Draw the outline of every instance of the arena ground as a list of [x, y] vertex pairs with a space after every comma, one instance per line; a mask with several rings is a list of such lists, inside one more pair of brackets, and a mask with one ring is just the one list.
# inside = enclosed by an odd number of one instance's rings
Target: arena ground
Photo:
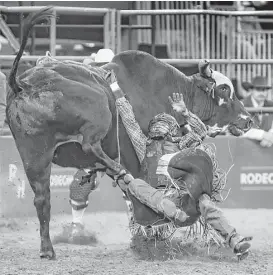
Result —
[[[232, 254], [223, 249], [218, 250], [212, 249], [209, 255], [206, 248], [200, 248], [192, 242], [187, 242], [180, 246], [180, 252], [173, 253], [173, 257], [163, 252], [162, 247], [151, 245], [149, 249], [132, 248], [129, 232], [127, 228], [127, 215], [123, 212], [86, 214], [85, 218], [87, 230], [93, 232], [97, 238], [98, 243], [90, 245], [78, 245], [63, 243], [55, 243], [55, 251], [57, 255], [57, 261], [39, 260], [39, 234], [37, 218], [30, 218], [6, 220], [0, 219], [0, 275], [22, 275], [29, 274], [36, 275], [40, 274], [49, 275], [64, 275], [68, 274], [79, 275], [95, 274], [100, 275], [104, 274], [161, 275], [187, 274], [210, 275], [216, 274], [227, 275], [251, 274], [272, 275], [273, 271], [272, 257], [273, 253], [273, 210], [260, 209], [256, 210], [240, 209], [234, 210], [224, 209], [227, 216], [242, 234], [254, 236], [251, 254], [246, 260], [238, 263]], [[51, 229], [51, 236], [58, 236], [63, 229], [64, 225], [70, 222], [71, 216], [67, 215], [52, 216]]]

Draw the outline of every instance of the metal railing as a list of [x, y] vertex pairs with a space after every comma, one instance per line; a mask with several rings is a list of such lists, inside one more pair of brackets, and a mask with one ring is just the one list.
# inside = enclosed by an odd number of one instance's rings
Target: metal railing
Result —
[[[54, 56], [55, 59], [60, 60], [69, 60], [78, 61], [82, 61], [86, 58], [90, 58], [90, 56]], [[37, 55], [23, 55], [20, 60], [29, 61], [34, 61], [43, 56]], [[0, 60], [10, 61], [14, 61], [15, 57], [14, 55], [0, 55]]]
[[[213, 64], [228, 64], [232, 65], [245, 64], [263, 64], [272, 65], [273, 63], [273, 59], [265, 59], [267, 60], [259, 59], [254, 60], [248, 59], [232, 59], [228, 60], [222, 59], [209, 59], [210, 63]], [[160, 60], [171, 65], [177, 65], [181, 64], [185, 65], [198, 64], [202, 59], [158, 59]], [[86, 58], [90, 57], [91, 56], [55, 56], [53, 57], [59, 60], [75, 60], [81, 61]], [[23, 56], [22, 55], [21, 60], [31, 61], [35, 61], [41, 56], [36, 55], [32, 55], [30, 56]], [[0, 60], [13, 61], [15, 57], [14, 55], [0, 55]]]
[[[102, 8], [103, 9], [89, 8], [67, 7], [53, 7], [54, 14], [93, 15], [103, 16], [105, 24], [96, 26], [104, 29], [104, 48], [110, 48], [116, 53], [121, 52], [122, 36], [122, 29], [129, 29], [129, 36], [131, 36], [133, 31], [146, 30], [151, 32], [152, 55], [155, 55], [155, 47], [157, 35], [156, 31], [156, 17], [161, 16], [194, 16], [195, 19], [188, 22], [199, 22], [202, 26], [191, 26], [185, 36], [185, 40], [190, 48], [190, 52], [195, 52], [195, 56], [190, 56], [186, 58], [160, 59], [164, 62], [171, 64], [196, 64], [204, 58], [208, 58], [211, 63], [215, 65], [215, 69], [220, 71], [231, 78], [235, 76], [242, 80], [249, 80], [249, 76], [257, 72], [252, 68], [259, 68], [260, 65], [268, 70], [259, 70], [262, 73], [270, 72], [267, 76], [270, 84], [271, 84], [271, 67], [273, 63], [273, 57], [265, 55], [263, 50], [262, 55], [252, 59], [247, 56], [243, 56], [238, 49], [237, 57], [234, 53], [233, 46], [240, 45], [243, 36], [248, 34], [239, 34], [239, 23], [241, 17], [273, 15], [273, 11], [226, 11], [206, 10], [200, 9], [194, 10], [190, 9], [176, 10], [172, 9], [162, 10], [117, 10]], [[219, 43], [214, 46], [210, 46], [212, 34], [205, 28], [204, 21], [206, 18], [211, 24], [213, 15], [217, 23], [216, 16], [224, 18], [227, 24], [226, 29], [226, 34], [229, 38], [226, 42], [226, 49], [222, 51], [220, 56], [212, 55], [213, 50], [219, 49], [221, 45]], [[71, 59], [69, 60], [81, 61], [88, 56], [56, 56], [56, 31], [57, 25], [56, 18], [52, 18], [50, 26], [50, 51], [53, 57], [59, 60]], [[12, 7], [0, 6], [0, 12], [9, 13], [26, 13], [36, 11], [42, 8], [41, 6], [30, 6]], [[131, 20], [128, 25], [122, 25], [121, 22], [123, 16], [149, 16], [150, 20], [144, 21], [144, 24], [133, 24]], [[268, 47], [268, 51], [271, 55], [271, 37], [265, 35], [262, 41], [266, 40]], [[0, 55], [0, 60], [13, 61], [14, 55]], [[35, 61], [39, 56], [23, 56], [21, 60]], [[273, 109], [269, 108], [260, 110], [254, 108], [256, 112], [273, 112]], [[232, 29], [234, 25], [239, 39], [236, 39], [232, 34]], [[246, 77], [244, 74], [244, 68], [250, 72]], [[200, 38], [202, 43], [196, 43], [195, 39]], [[185, 28], [188, 24], [185, 17]], [[249, 109], [251, 113], [254, 109]], [[213, 35], [217, 36], [217, 32]], [[62, 28], [67, 26], [60, 26]]]
[[[242, 28], [242, 25], [249, 21], [251, 16], [273, 16], [273, 11], [227, 11], [196, 9], [176, 9], [154, 10], [124, 10], [118, 11], [117, 20], [121, 20], [125, 16], [135, 18], [139, 18], [146, 23], [150, 23], [150, 29], [145, 31], [138, 30], [138, 37], [141, 37], [141, 42], [145, 42], [139, 33], [145, 32], [146, 42], [151, 44], [151, 54], [155, 56], [155, 44], [161, 44], [164, 39], [170, 58], [172, 64], [177, 63], [177, 59], [183, 60], [188, 64], [204, 58], [210, 59], [212, 63], [216, 64], [215, 69], [222, 72], [231, 78], [237, 78], [243, 81], [250, 81], [255, 75], [264, 74], [268, 79], [268, 84], [272, 82], [271, 75], [273, 32], [260, 30], [249, 30]], [[117, 22], [117, 51], [121, 51], [121, 33], [120, 24]], [[139, 41], [131, 41], [131, 45], [138, 45]], [[150, 31], [150, 35], [146, 34]]]
[[259, 108], [253, 107], [245, 107], [246, 110], [250, 113], [261, 113], [259, 114], [268, 113], [273, 113], [273, 107], [257, 107]]
[[[116, 53], [116, 48], [115, 31], [116, 21], [115, 17], [116, 13], [114, 9], [100, 8], [89, 8], [71, 7], [67, 7], [53, 6], [53, 12], [55, 15], [65, 14], [89, 16], [103, 16], [104, 24], [96, 27], [103, 29], [104, 37], [104, 48], [111, 48]], [[0, 6], [0, 12], [7, 13], [14, 13], [18, 14], [27, 13], [37, 11], [46, 6], [28, 6], [12, 7]], [[51, 18], [49, 39], [50, 46], [49, 48], [52, 56], [56, 56], [56, 28], [58, 28], [56, 16]], [[72, 27], [78, 27], [76, 24]]]

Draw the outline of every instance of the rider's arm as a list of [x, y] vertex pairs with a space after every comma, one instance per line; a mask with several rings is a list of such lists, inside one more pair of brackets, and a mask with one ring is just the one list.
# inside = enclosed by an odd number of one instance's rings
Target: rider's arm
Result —
[[135, 118], [135, 117], [132, 106], [131, 106], [130, 102], [126, 99], [124, 94], [117, 84], [116, 82], [110, 85], [116, 99], [116, 107], [119, 113], [128, 134], [136, 151], [136, 153], [141, 164], [145, 156], [147, 138], [143, 132]]
[[189, 111], [187, 121], [193, 132], [198, 135], [203, 139], [207, 134], [207, 129], [204, 123], [194, 114]]
[[[181, 127], [187, 124], [189, 125], [185, 127], [190, 127], [190, 132], [194, 133], [196, 135], [201, 137], [199, 138], [203, 140], [203, 139], [207, 134], [207, 129], [203, 122], [195, 115], [188, 110], [185, 103], [183, 99], [183, 94], [173, 93], [172, 96], [173, 97], [169, 96], [169, 101], [172, 107], [174, 114], [175, 112], [174, 116], [178, 122], [180, 126]], [[183, 123], [180, 122], [182, 121]]]
[[183, 134], [179, 143], [179, 146], [181, 150], [186, 148], [193, 147], [200, 145], [206, 136], [207, 135], [207, 131], [206, 127], [202, 121], [195, 115], [187, 110], [188, 111], [183, 113], [181, 112], [176, 112], [176, 116], [180, 116], [185, 118], [187, 124], [184, 125], [180, 128], [184, 129], [187, 127], [189, 128], [186, 134]]
[[[186, 109], [182, 112], [175, 111], [176, 115], [174, 116], [176, 117], [178, 122], [181, 127], [187, 127], [189, 128], [189, 132], [187, 135], [191, 133], [192, 131], [194, 134], [194, 136], [198, 136], [203, 140], [207, 134], [207, 129], [204, 123], [194, 114]], [[183, 120], [185, 121], [184, 125], [179, 122]]]

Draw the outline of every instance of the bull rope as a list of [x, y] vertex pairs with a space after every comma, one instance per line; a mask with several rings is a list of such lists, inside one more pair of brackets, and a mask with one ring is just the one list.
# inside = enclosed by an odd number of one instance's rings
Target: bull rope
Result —
[[119, 133], [119, 111], [116, 103], [116, 118], [117, 116], [116, 120], [117, 134], [117, 143], [118, 157], [118, 161], [117, 161], [120, 166], [121, 159], [120, 148]]

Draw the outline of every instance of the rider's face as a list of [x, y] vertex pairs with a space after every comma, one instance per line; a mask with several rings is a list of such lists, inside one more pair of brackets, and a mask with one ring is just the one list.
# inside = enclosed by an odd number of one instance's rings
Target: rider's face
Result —
[[179, 131], [178, 127], [174, 127], [176, 128], [172, 129], [172, 136], [174, 137], [178, 137], [179, 135]]
[[178, 129], [178, 133], [177, 136], [181, 137], [185, 135], [191, 131], [190, 126], [187, 124], [183, 126]]

